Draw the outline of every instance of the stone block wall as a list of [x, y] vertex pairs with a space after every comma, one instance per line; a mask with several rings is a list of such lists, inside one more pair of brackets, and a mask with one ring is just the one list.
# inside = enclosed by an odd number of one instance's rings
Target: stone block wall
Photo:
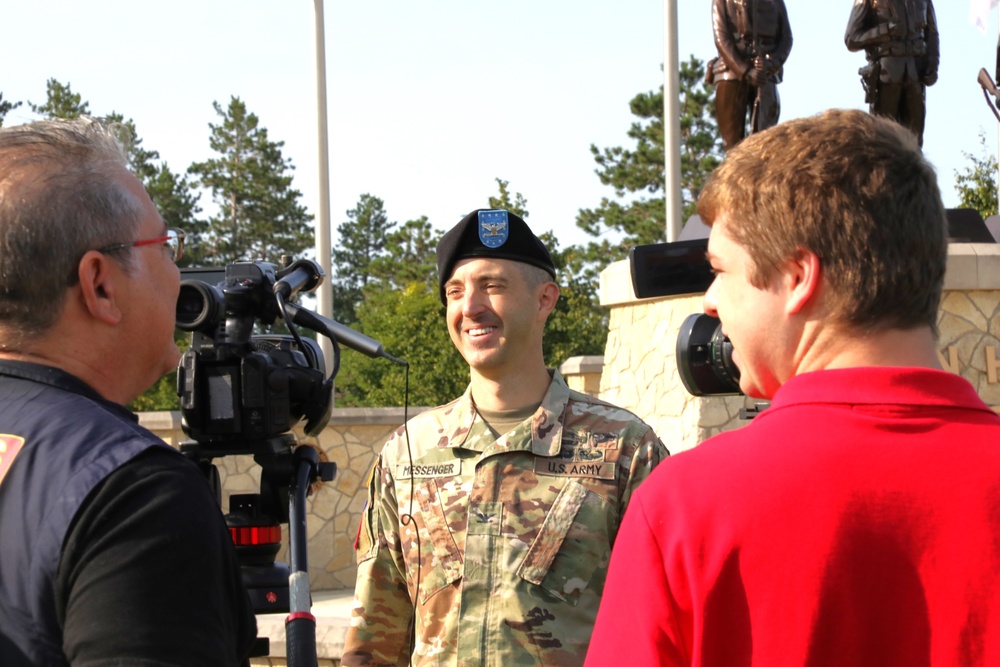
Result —
[[560, 372], [570, 389], [595, 397], [599, 397], [601, 379], [604, 363], [604, 356], [580, 356], [571, 358], [560, 366]]
[[[335, 408], [327, 428], [317, 437], [310, 438], [297, 434], [300, 443], [313, 445], [321, 451], [321, 459], [336, 463], [337, 472], [333, 482], [323, 482], [307, 501], [309, 512], [306, 523], [308, 534], [308, 556], [311, 589], [318, 591], [353, 588], [356, 572], [353, 543], [367, 496], [365, 484], [378, 452], [391, 433], [405, 421], [403, 408]], [[248, 454], [214, 459], [222, 485], [222, 508], [228, 508], [231, 494], [259, 493], [261, 468]], [[180, 413], [176, 412], [141, 413], [140, 423], [159, 435], [169, 444], [177, 446], [186, 439], [181, 429]], [[283, 546], [278, 558], [287, 561], [287, 524], [283, 528]], [[427, 408], [409, 408], [409, 416], [413, 416]]]

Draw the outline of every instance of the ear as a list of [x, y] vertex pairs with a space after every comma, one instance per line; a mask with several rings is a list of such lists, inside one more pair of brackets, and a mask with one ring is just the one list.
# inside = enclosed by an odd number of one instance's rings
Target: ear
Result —
[[802, 312], [810, 303], [815, 303], [820, 290], [822, 279], [822, 267], [819, 257], [811, 250], [799, 249], [794, 257], [787, 262], [784, 278], [789, 295], [786, 305], [786, 313], [791, 314]]
[[88, 251], [81, 260], [78, 266], [78, 275], [82, 306], [94, 319], [112, 326], [116, 325], [122, 320], [122, 313], [118, 301], [118, 284], [122, 271], [117, 265], [112, 266], [113, 261], [104, 254], [96, 251]]
[[560, 294], [560, 290], [557, 284], [553, 282], [545, 282], [540, 290], [539, 297], [539, 312], [547, 317], [554, 309]]

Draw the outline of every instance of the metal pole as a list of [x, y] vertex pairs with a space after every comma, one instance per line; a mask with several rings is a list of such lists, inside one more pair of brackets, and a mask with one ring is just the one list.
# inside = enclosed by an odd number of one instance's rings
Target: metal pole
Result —
[[[325, 50], [325, 38], [324, 0], [314, 0], [315, 15], [318, 135], [317, 139], [319, 155], [319, 203], [315, 229], [316, 247], [316, 259], [328, 277], [317, 290], [317, 313], [332, 320], [333, 311], [332, 294], [332, 284], [333, 276], [331, 259], [330, 194], [326, 95]], [[333, 356], [332, 342], [324, 337], [319, 337], [320, 346], [329, 366], [332, 362]]]
[[677, 0], [664, 0], [663, 6], [664, 22], [664, 57], [663, 61], [664, 79], [664, 122], [665, 186], [664, 193], [665, 203], [666, 241], [671, 242], [678, 240], [683, 224], [681, 217], [680, 176], [680, 116]]

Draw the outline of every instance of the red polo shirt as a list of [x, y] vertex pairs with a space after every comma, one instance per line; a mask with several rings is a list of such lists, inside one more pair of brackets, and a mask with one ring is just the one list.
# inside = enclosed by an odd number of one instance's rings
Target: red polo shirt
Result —
[[816, 372], [795, 377], [780, 389], [770, 407], [745, 427], [715, 437], [664, 462], [636, 492], [617, 539], [586, 665], [872, 665], [1000, 665], [1000, 419], [961, 376], [926, 369], [859, 368]]

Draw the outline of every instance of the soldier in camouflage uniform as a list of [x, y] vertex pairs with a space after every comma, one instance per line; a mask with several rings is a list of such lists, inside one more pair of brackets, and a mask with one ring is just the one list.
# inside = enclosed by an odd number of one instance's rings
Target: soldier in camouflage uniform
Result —
[[439, 280], [451, 337], [470, 366], [471, 385], [461, 398], [417, 416], [392, 436], [376, 462], [368, 484], [369, 500], [360, 528], [355, 606], [342, 660], [342, 665], [583, 665], [619, 523], [634, 489], [668, 453], [651, 428], [630, 412], [569, 389], [558, 373], [544, 368], [541, 343], [543, 326], [559, 295], [548, 251], [519, 217], [507, 211], [474, 211], [444, 236], [438, 249]]

